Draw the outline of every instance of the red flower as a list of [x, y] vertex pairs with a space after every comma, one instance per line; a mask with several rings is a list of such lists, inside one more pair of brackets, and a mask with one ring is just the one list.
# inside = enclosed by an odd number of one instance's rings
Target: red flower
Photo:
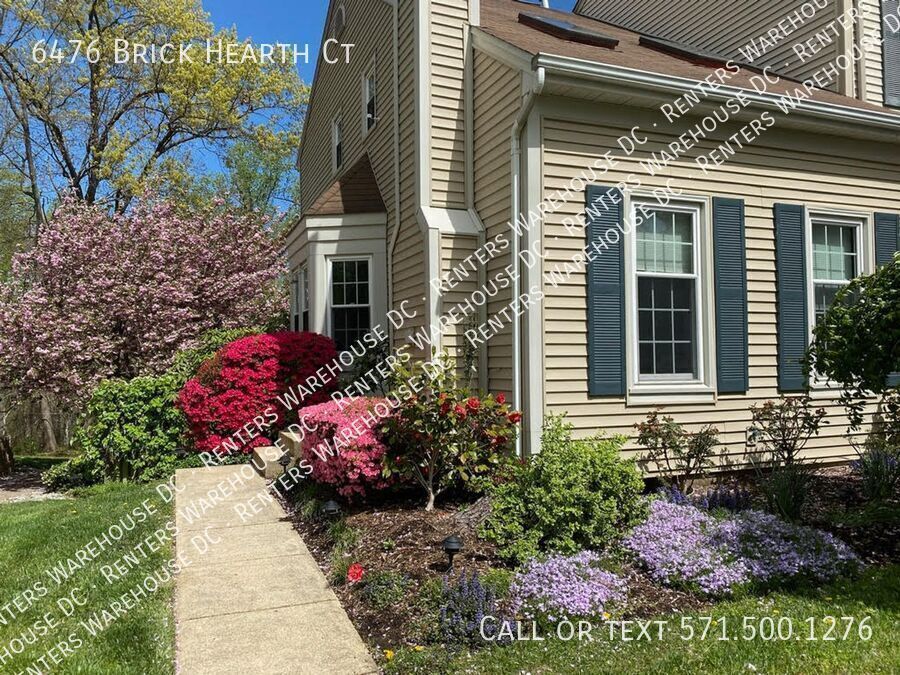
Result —
[[508, 418], [511, 423], [516, 424], [520, 422], [522, 416], [520, 412], [512, 412], [508, 414]]
[[445, 401], [441, 404], [439, 412], [440, 411], [440, 416], [446, 416], [450, 409], [450, 403], [446, 401]]
[[466, 404], [469, 410], [474, 412], [478, 410], [480, 406], [480, 400], [476, 397], [472, 397], [468, 398]]
[[466, 410], [461, 405], [457, 404], [454, 409], [454, 412], [460, 417], [464, 419], [467, 415]]
[[502, 392], [498, 394], [497, 395], [495, 399], [498, 404], [503, 405], [506, 401], [505, 395]]
[[362, 580], [365, 573], [365, 571], [361, 564], [357, 563], [352, 563], [348, 569], [347, 574], [347, 581], [350, 583], [356, 583]]

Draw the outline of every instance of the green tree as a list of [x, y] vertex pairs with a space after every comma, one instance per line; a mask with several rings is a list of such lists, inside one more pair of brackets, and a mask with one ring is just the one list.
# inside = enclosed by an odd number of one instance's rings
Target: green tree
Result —
[[[207, 46], [240, 43], [234, 29], [216, 31], [198, 0], [0, 0], [0, 80], [4, 118], [12, 127], [6, 136], [15, 140], [19, 149], [16, 168], [27, 184], [36, 215], [43, 209], [42, 193], [70, 191], [88, 203], [102, 202], [122, 211], [155, 175], [186, 170], [163, 159], [200, 142], [210, 144], [248, 140], [266, 147], [296, 146], [308, 94], [292, 60], [232, 59], [207, 58]], [[134, 56], [133, 45], [191, 45], [186, 58], [143, 60]]]
[[897, 391], [890, 374], [900, 371], [900, 255], [895, 255], [893, 262], [879, 268], [875, 273], [856, 278], [841, 290], [814, 330], [814, 339], [807, 353], [807, 369], [821, 377], [826, 377], [842, 387], [842, 401], [848, 407], [852, 429], [861, 427], [867, 397], [874, 395], [879, 397], [879, 410], [883, 409], [885, 402]]
[[247, 212], [261, 212], [272, 216], [277, 211], [293, 211], [294, 205], [291, 187], [297, 176], [293, 163], [295, 147], [283, 144], [261, 143], [243, 140], [235, 143], [230, 147], [225, 159], [225, 165], [229, 193], [236, 206]]
[[12, 255], [20, 248], [26, 245], [32, 235], [33, 227], [33, 215], [26, 190], [22, 180], [15, 172], [5, 167], [0, 167], [0, 282], [9, 275]]

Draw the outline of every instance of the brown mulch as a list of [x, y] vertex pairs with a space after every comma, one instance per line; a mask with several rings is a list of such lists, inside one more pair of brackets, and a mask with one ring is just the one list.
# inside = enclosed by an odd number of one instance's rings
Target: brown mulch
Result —
[[895, 516], [891, 522], [876, 522], [866, 521], [854, 523], [854, 515], [865, 509], [866, 504], [860, 489], [860, 479], [846, 466], [826, 468], [818, 472], [804, 516], [807, 524], [830, 532], [850, 545], [866, 563], [876, 564], [900, 563], [900, 495], [895, 494], [894, 499], [882, 507], [882, 513], [892, 512]]
[[[448, 574], [448, 559], [442, 548], [442, 541], [452, 534], [460, 535], [465, 547], [455, 558], [451, 576], [477, 571], [482, 574], [490, 568], [502, 566], [492, 544], [478, 538], [476, 532], [485, 509], [483, 505], [447, 504], [430, 512], [425, 512], [420, 501], [411, 499], [401, 503], [360, 509], [350, 509], [344, 516], [344, 522], [359, 533], [359, 542], [353, 549], [351, 562], [360, 562], [368, 576], [381, 571], [397, 572], [407, 577], [410, 583], [403, 601], [385, 609], [377, 610], [369, 606], [360, 594], [360, 586], [345, 583], [334, 585], [334, 590], [354, 623], [365, 639], [375, 644], [377, 648], [421, 644], [430, 626], [423, 625], [422, 608], [418, 601], [419, 591], [430, 579], [441, 579]], [[292, 517], [295, 526], [322, 570], [330, 579], [332, 542], [328, 534], [329, 521], [321, 518], [305, 519], [296, 511]]]
[[[422, 644], [432, 636], [438, 618], [423, 605], [420, 595], [426, 584], [433, 584], [447, 576], [447, 558], [441, 547], [442, 540], [453, 533], [463, 538], [464, 548], [456, 558], [451, 576], [508, 567], [497, 555], [494, 545], [477, 537], [478, 528], [489, 511], [489, 504], [483, 499], [472, 504], [445, 503], [431, 512], [425, 512], [420, 499], [416, 497], [365, 507], [345, 507], [344, 522], [359, 533], [359, 540], [347, 561], [361, 563], [367, 576], [387, 570], [403, 575], [410, 581], [402, 600], [384, 609], [374, 609], [363, 596], [363, 584], [333, 583], [333, 588], [357, 629], [375, 651]], [[869, 564], [900, 562], [900, 517], [888, 522], [856, 522], [851, 518], [842, 518], [840, 514], [852, 514], [865, 507], [858, 480], [847, 467], [832, 467], [819, 470], [803, 519], [806, 524], [831, 532], [845, 541]], [[643, 618], [676, 613], [697, 613], [710, 606], [710, 601], [687, 592], [664, 587], [652, 581], [640, 570], [626, 563], [618, 572], [628, 579], [629, 599], [623, 615], [627, 618]], [[285, 504], [297, 529], [325, 575], [332, 579], [331, 560], [333, 544], [328, 533], [329, 521], [322, 517], [306, 519], [289, 504]], [[762, 499], [753, 473], [743, 473], [721, 481], [729, 484], [740, 483], [754, 495], [754, 504]], [[900, 509], [900, 501], [891, 504]]]

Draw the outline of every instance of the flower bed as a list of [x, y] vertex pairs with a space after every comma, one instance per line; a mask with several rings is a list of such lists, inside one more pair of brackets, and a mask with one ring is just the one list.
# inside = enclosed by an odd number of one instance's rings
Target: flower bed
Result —
[[683, 585], [713, 596], [730, 594], [739, 586], [751, 583], [767, 585], [803, 580], [826, 581], [859, 568], [858, 558], [845, 544], [830, 534], [809, 528], [787, 523], [772, 515], [757, 511], [746, 511], [728, 518], [718, 519], [693, 506], [657, 500], [652, 503], [650, 517], [624, 540], [624, 545], [655, 580], [668, 585]]
[[545, 618], [551, 622], [576, 617], [603, 617], [615, 605], [623, 603], [626, 596], [626, 585], [624, 579], [600, 568], [600, 556], [595, 552], [583, 551], [572, 556], [552, 555], [545, 560], [532, 560], [515, 576], [510, 589], [513, 611], [529, 618]]

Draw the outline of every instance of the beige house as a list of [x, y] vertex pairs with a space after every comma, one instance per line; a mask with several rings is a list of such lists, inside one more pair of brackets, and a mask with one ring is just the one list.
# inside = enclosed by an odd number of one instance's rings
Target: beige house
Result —
[[[889, 259], [897, 249], [900, 206], [900, 116], [888, 108], [900, 92], [899, 2], [863, 0], [810, 0], [805, 16], [791, 3], [769, 0], [726, 8], [722, 2], [581, 0], [574, 15], [518, 0], [332, 0], [299, 160], [304, 214], [288, 239], [296, 327], [332, 335], [344, 349], [381, 325], [396, 347], [427, 355], [429, 341], [461, 359], [477, 360], [482, 388], [506, 393], [524, 413], [522, 452], [538, 452], [541, 420], [548, 412], [565, 412], [580, 433], [633, 433], [633, 425], [658, 405], [691, 427], [713, 423], [736, 463], [744, 452], [752, 404], [805, 388], [800, 362], [815, 321], [841, 284]], [[828, 411], [831, 424], [809, 447], [816, 457], [834, 462], [848, 456], [845, 418], [828, 383], [813, 381], [812, 394]]]

